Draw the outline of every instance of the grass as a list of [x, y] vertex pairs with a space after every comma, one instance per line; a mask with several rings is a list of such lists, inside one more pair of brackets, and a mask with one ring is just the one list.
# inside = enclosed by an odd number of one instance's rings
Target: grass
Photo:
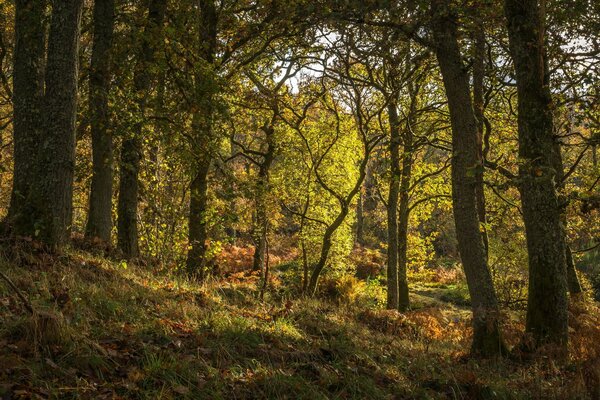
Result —
[[[566, 364], [556, 364], [542, 357], [526, 361], [468, 359], [465, 352], [469, 344], [469, 311], [460, 303], [465, 297], [444, 297], [449, 293], [463, 293], [461, 288], [452, 284], [428, 285], [422, 282], [413, 287], [415, 310], [402, 315], [376, 307], [367, 297], [381, 295], [371, 284], [361, 286], [364, 293], [352, 302], [318, 299], [295, 299], [283, 290], [271, 291], [264, 302], [258, 300], [255, 276], [240, 273], [231, 278], [199, 285], [179, 277], [140, 266], [127, 266], [72, 249], [61, 257], [36, 256], [20, 267], [4, 261], [0, 267], [31, 300], [33, 307], [60, 318], [62, 333], [57, 340], [33, 340], [30, 334], [32, 319], [9, 288], [0, 286], [0, 398], [219, 399], [595, 399], [600, 398], [600, 369], [597, 350], [599, 340], [597, 307], [587, 304], [573, 309], [572, 356]], [[512, 314], [506, 317], [505, 332], [510, 343], [515, 345], [522, 332], [522, 315]], [[284, 279], [275, 269], [273, 279]]]

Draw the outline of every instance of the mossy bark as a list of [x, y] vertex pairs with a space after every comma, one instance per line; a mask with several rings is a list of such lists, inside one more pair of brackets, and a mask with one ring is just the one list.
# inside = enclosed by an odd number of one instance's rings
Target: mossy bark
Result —
[[526, 325], [526, 330], [532, 337], [534, 347], [551, 342], [566, 353], [568, 336], [568, 310], [565, 247], [560, 206], [555, 184], [557, 173], [551, 159], [554, 149], [552, 102], [546, 74], [544, 20], [543, 11], [536, 0], [505, 0], [505, 8], [510, 48], [516, 74], [518, 101], [518, 126], [520, 167], [519, 172], [521, 199], [526, 232], [529, 258], [529, 288]]
[[486, 258], [485, 248], [479, 225], [477, 202], [477, 188], [478, 174], [482, 174], [482, 167], [478, 160], [477, 139], [477, 125], [471, 99], [468, 70], [463, 64], [458, 41], [456, 18], [450, 0], [431, 0], [432, 26], [435, 42], [435, 51], [442, 75], [450, 113], [453, 154], [451, 164], [453, 210], [459, 251], [466, 277], [472, 304], [473, 318], [473, 331], [472, 354], [487, 357], [504, 354], [506, 350], [501, 336], [499, 320], [499, 308]]

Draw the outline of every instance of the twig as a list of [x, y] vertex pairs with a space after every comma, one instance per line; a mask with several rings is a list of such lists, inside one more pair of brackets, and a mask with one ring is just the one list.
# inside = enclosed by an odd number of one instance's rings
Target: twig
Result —
[[10, 278], [0, 271], [0, 275], [14, 291], [20, 299], [25, 307], [32, 315], [34, 314], [34, 310], [30, 302], [20, 290], [10, 279]]

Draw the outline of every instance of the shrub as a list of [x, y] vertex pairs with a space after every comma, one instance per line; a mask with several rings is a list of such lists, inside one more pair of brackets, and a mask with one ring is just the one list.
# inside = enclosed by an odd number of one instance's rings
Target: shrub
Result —
[[326, 279], [321, 286], [324, 296], [341, 304], [355, 304], [364, 292], [366, 286], [364, 282], [353, 276], [348, 275], [344, 275], [336, 279]]

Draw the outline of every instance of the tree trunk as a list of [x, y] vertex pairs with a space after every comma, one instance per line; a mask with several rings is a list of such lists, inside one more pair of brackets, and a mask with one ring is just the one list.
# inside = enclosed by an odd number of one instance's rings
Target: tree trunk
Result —
[[166, 0], [150, 0], [147, 26], [145, 26], [142, 47], [138, 59], [134, 76], [134, 90], [141, 121], [133, 126], [130, 136], [123, 139], [121, 151], [118, 208], [118, 247], [126, 258], [130, 259], [138, 257], [139, 253], [137, 215], [139, 188], [138, 178], [142, 151], [142, 142], [141, 138], [148, 94], [151, 84], [152, 78], [149, 66], [153, 62], [156, 49], [156, 37], [162, 28], [166, 6]]
[[365, 149], [365, 155], [359, 167], [359, 176], [354, 186], [348, 195], [344, 198], [340, 198], [340, 210], [334, 221], [327, 227], [323, 237], [320, 255], [319, 259], [312, 270], [307, 289], [307, 294], [312, 297], [316, 294], [319, 278], [327, 262], [332, 245], [333, 236], [337, 230], [343, 223], [349, 212], [349, 207], [354, 197], [358, 194], [366, 176], [366, 171], [369, 159], [369, 155], [370, 149]]
[[43, 20], [46, 1], [42, 0], [17, 0], [15, 10], [15, 44], [13, 64], [13, 122], [14, 166], [13, 183], [10, 206], [7, 220], [15, 235], [20, 236], [29, 236], [35, 229], [30, 206], [28, 202], [30, 187], [33, 181], [37, 161], [35, 155], [42, 136], [42, 127], [40, 123], [44, 83], [45, 30]]
[[561, 223], [563, 227], [563, 238], [565, 253], [565, 260], [568, 292], [572, 295], [577, 295], [583, 292], [576, 270], [570, 246], [568, 245], [567, 230], [568, 223], [566, 205], [566, 199], [559, 194], [564, 190], [564, 167], [561, 149], [561, 145], [556, 138], [553, 142], [553, 150], [551, 162], [556, 172], [556, 188], [558, 192], [558, 197], [559, 203], [561, 214]]
[[532, 337], [533, 347], [546, 343], [552, 343], [566, 354], [568, 335], [568, 307], [564, 234], [561, 222], [561, 212], [555, 185], [556, 171], [551, 160], [554, 145], [552, 111], [552, 102], [546, 74], [543, 14], [536, 0], [505, 0], [505, 4], [510, 50], [516, 73], [518, 100], [519, 172], [521, 198], [529, 258], [529, 285], [526, 330]]
[[356, 231], [355, 244], [360, 245], [364, 245], [364, 198], [365, 194], [362, 189], [358, 194], [357, 198], [356, 213]]
[[189, 229], [188, 240], [190, 247], [187, 258], [186, 266], [188, 275], [196, 278], [201, 281], [205, 278], [206, 272], [206, 242], [207, 238], [206, 219], [208, 176], [211, 160], [208, 158], [197, 163], [198, 169], [195, 175], [190, 188], [190, 208], [188, 222]]
[[391, 102], [388, 107], [388, 114], [390, 129], [390, 140], [389, 144], [390, 158], [390, 176], [389, 189], [387, 203], [387, 228], [388, 232], [387, 255], [387, 308], [395, 310], [399, 308], [398, 255], [399, 236], [398, 223], [398, 203], [400, 186], [399, 147], [400, 142], [399, 121], [396, 103]]
[[453, 209], [458, 246], [470, 293], [473, 313], [473, 340], [471, 350], [473, 354], [487, 357], [502, 354], [505, 350], [499, 327], [499, 310], [490, 272], [487, 264], [482, 236], [479, 227], [476, 196], [477, 174], [481, 167], [478, 162], [477, 141], [477, 125], [471, 101], [468, 72], [462, 62], [457, 35], [456, 21], [449, 8], [449, 0], [431, 0], [431, 10], [433, 15], [432, 26], [434, 37], [436, 43], [435, 50], [442, 75], [448, 101], [452, 131], [452, 144], [454, 153], [452, 159], [452, 191]]
[[409, 291], [407, 276], [407, 272], [408, 262], [407, 258], [408, 240], [408, 226], [410, 214], [409, 193], [412, 177], [413, 155], [413, 133], [412, 129], [414, 125], [417, 106], [417, 96], [418, 92], [412, 83], [409, 83], [410, 101], [409, 111], [403, 136], [402, 169], [401, 173], [399, 206], [398, 217], [398, 237], [399, 241], [398, 245], [399, 281], [399, 311], [405, 311], [410, 308]]
[[188, 274], [195, 276], [201, 280], [205, 278], [206, 250], [206, 241], [207, 237], [206, 218], [208, 191], [208, 176], [212, 158], [211, 154], [213, 138], [213, 96], [217, 89], [212, 70], [217, 47], [217, 12], [214, 0], [201, 0], [199, 4], [199, 34], [198, 38], [200, 50], [199, 54], [203, 64], [199, 66], [195, 74], [195, 99], [197, 107], [193, 117], [192, 126], [193, 141], [190, 145], [192, 154], [195, 159], [195, 166], [196, 171], [191, 186], [190, 212], [188, 220], [188, 226], [189, 234], [188, 239], [190, 248], [188, 252], [187, 263]]
[[271, 166], [273, 162], [275, 153], [274, 132], [274, 127], [271, 125], [264, 128], [267, 140], [267, 148], [259, 168], [256, 197], [256, 207], [257, 218], [255, 232], [255, 249], [253, 263], [253, 271], [263, 271], [265, 263], [265, 254], [267, 243], [267, 238], [269, 222], [267, 207], [267, 198], [269, 190], [269, 177]]
[[[485, 34], [480, 17], [474, 36], [474, 52], [473, 75], [473, 101], [475, 115], [477, 122], [477, 153], [479, 165], [483, 165], [483, 146], [484, 124], [484, 88], [485, 66]], [[477, 174], [476, 193], [478, 214], [481, 232], [487, 260], [489, 253], [489, 242], [486, 224], [487, 220], [486, 215], [486, 204], [484, 186], [484, 170], [483, 169]]]
[[115, 7], [114, 0], [96, 0], [94, 4], [94, 12], [93, 19], [94, 31], [89, 88], [90, 123], [92, 138], [93, 170], [89, 206], [89, 211], [86, 229], [86, 238], [92, 238], [97, 237], [106, 243], [110, 244], [112, 227], [113, 159], [112, 131], [110, 127], [110, 121], [108, 99], [111, 77], [111, 52], [113, 36], [115, 15]]
[[42, 120], [44, 135], [39, 146], [39, 155], [34, 183], [31, 188], [29, 202], [33, 209], [31, 215], [35, 221], [33, 234], [50, 247], [60, 246], [69, 236], [72, 219], [72, 202], [75, 153], [75, 133], [76, 127], [79, 37], [83, 0], [57, 0], [53, 3], [48, 45], [48, 51], [45, 75], [45, 89]]

